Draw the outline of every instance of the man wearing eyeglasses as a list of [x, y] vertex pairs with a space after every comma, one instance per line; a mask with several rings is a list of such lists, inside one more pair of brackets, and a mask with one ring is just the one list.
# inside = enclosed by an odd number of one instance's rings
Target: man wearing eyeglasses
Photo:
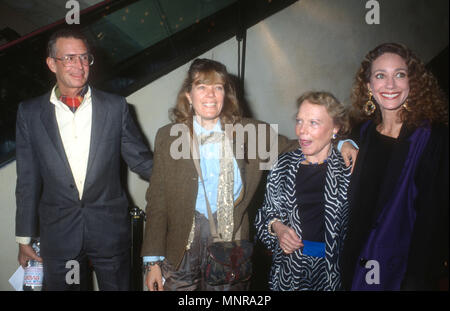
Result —
[[[47, 65], [56, 77], [56, 86], [45, 95], [21, 103], [18, 109], [16, 131], [17, 184], [16, 189], [17, 210], [16, 217], [16, 239], [19, 244], [18, 262], [24, 267], [30, 259], [42, 261], [44, 268], [44, 290], [87, 290], [88, 261], [94, 267], [100, 290], [128, 290], [130, 280], [130, 226], [127, 197], [120, 181], [120, 156], [132, 170], [148, 181], [152, 167], [151, 155], [130, 115], [125, 98], [97, 90], [88, 85], [89, 70], [94, 61], [84, 36], [68, 27], [53, 34], [48, 43]], [[30, 244], [31, 237], [40, 237], [40, 257], [35, 253]], [[78, 277], [72, 277], [73, 260], [80, 264], [79, 284], [72, 281]]]

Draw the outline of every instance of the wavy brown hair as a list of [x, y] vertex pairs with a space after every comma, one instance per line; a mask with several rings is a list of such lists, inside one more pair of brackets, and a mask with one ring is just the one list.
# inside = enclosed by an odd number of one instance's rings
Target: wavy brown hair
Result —
[[373, 114], [368, 117], [364, 112], [364, 106], [369, 99], [367, 85], [370, 81], [372, 62], [385, 53], [391, 53], [399, 55], [406, 63], [408, 70], [409, 85], [410, 89], [407, 100], [408, 110], [402, 108], [399, 113], [399, 117], [402, 122], [410, 126], [415, 127], [422, 125], [426, 120], [430, 123], [441, 123], [448, 124], [448, 106], [446, 98], [443, 92], [440, 88], [435, 77], [426, 68], [423, 62], [408, 48], [405, 45], [396, 43], [385, 43], [378, 46], [367, 54], [361, 64], [354, 81], [351, 97], [352, 102], [351, 115], [352, 126], [366, 120], [372, 120], [377, 124], [381, 123], [382, 119], [379, 107], [375, 99], [372, 99], [377, 108]]
[[179, 123], [183, 123], [187, 125], [192, 133], [193, 123], [193, 117], [195, 113], [190, 104], [186, 96], [186, 93], [190, 92], [193, 85], [202, 84], [207, 84], [209, 85], [218, 83], [223, 84], [225, 92], [224, 102], [222, 110], [219, 117], [221, 121], [222, 130], [226, 124], [234, 124], [240, 120], [242, 115], [236, 93], [236, 90], [233, 82], [227, 71], [226, 66], [216, 61], [208, 59], [195, 59], [192, 63], [188, 71], [187, 75], [177, 96], [177, 101], [175, 107], [170, 112], [170, 118], [172, 122]]

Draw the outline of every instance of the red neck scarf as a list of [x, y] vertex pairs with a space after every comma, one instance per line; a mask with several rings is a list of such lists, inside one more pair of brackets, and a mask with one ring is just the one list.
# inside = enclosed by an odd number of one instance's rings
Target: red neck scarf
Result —
[[73, 97], [65, 96], [67, 95], [62, 95], [60, 91], [58, 86], [56, 87], [55, 92], [56, 97], [62, 102], [68, 106], [73, 113], [74, 113], [81, 104], [83, 101], [84, 96], [87, 92], [88, 88], [87, 84], [80, 92], [77, 96]]

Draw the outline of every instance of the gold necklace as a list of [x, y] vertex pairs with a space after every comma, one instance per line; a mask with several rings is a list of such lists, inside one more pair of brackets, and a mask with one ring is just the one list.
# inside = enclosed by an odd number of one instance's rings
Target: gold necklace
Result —
[[312, 162], [305, 159], [304, 161], [306, 165], [318, 165], [322, 164], [327, 163], [328, 159], [328, 158], [320, 162]]
[[312, 162], [306, 159], [305, 155], [304, 158], [303, 162], [306, 162], [303, 164], [310, 165], [318, 165], [322, 164], [327, 163], [327, 162], [331, 155], [332, 151], [332, 146], [330, 146], [330, 148], [328, 152], [327, 158], [320, 162]]

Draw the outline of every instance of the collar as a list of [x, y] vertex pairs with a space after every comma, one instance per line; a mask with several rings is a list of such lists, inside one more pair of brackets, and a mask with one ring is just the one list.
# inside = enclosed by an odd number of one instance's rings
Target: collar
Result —
[[[53, 89], [54, 92], [56, 97], [59, 99], [62, 96], [67, 96], [63, 94], [62, 94], [59, 88], [58, 84], [57, 83]], [[79, 96], [84, 97], [88, 91], [89, 89], [89, 85], [86, 84], [77, 95], [76, 97]]]
[[[59, 99], [61, 95], [60, 91], [57, 84], [53, 87], [50, 97], [50, 102], [56, 106], [60, 108], [64, 109], [68, 111], [71, 111], [71, 109]], [[90, 103], [91, 101], [91, 87], [87, 84], [82, 90], [80, 93], [80, 96], [83, 95], [83, 100], [79, 108], [87, 106], [88, 105], [84, 103]]]
[[196, 134], [197, 135], [205, 134], [209, 134], [213, 132], [222, 132], [221, 124], [220, 119], [217, 122], [214, 127], [210, 130], [208, 130], [204, 128], [198, 123], [196, 118], [194, 116], [193, 121], [193, 125], [194, 131]]

